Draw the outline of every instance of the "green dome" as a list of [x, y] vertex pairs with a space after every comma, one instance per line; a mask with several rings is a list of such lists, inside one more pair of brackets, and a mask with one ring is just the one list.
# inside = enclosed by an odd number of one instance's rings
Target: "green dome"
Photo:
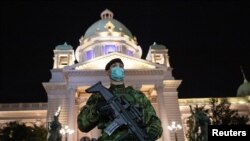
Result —
[[65, 42], [65, 43], [61, 45], [57, 45], [56, 48], [56, 50], [72, 50], [73, 48], [73, 47]]
[[240, 85], [237, 91], [237, 96], [241, 97], [244, 96], [250, 96], [250, 83], [245, 79], [243, 84]]
[[106, 26], [109, 22], [109, 20], [114, 27], [113, 30], [115, 32], [122, 32], [126, 35], [132, 38], [133, 37], [130, 31], [120, 22], [114, 19], [101, 19], [90, 26], [85, 33], [84, 38], [87, 38], [93, 35], [97, 32], [103, 32], [108, 31], [107, 27]]
[[156, 44], [158, 43], [154, 42], [153, 45], [150, 46], [151, 49], [166, 49], [166, 46], [161, 44]]

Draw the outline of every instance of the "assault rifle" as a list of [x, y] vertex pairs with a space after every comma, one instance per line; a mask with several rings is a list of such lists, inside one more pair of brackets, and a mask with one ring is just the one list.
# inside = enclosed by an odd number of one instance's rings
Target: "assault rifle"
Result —
[[119, 127], [123, 125], [127, 126], [129, 133], [131, 133], [135, 135], [139, 140], [140, 141], [147, 141], [149, 140], [147, 135], [144, 130], [139, 127], [136, 121], [141, 120], [142, 120], [142, 117], [140, 113], [137, 108], [130, 104], [129, 103], [125, 98], [121, 97], [114, 96], [107, 88], [103, 86], [101, 82], [99, 80], [99, 82], [95, 84], [86, 90], [87, 93], [92, 93], [101, 94], [106, 101], [107, 103], [112, 109], [114, 113], [114, 120], [103, 130], [109, 135], [110, 135]]

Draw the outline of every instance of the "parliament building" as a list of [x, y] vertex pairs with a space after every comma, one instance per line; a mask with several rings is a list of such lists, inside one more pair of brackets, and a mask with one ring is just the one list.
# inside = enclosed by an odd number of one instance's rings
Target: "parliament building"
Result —
[[[167, 127], [174, 121], [184, 127], [176, 132], [179, 141], [185, 141], [186, 128], [186, 119], [191, 115], [189, 105], [209, 105], [209, 98], [194, 98], [184, 99], [178, 98], [178, 93], [177, 89], [182, 81], [174, 79], [172, 75], [172, 69], [169, 62], [168, 50], [165, 45], [154, 43], [150, 46], [147, 54], [146, 59], [142, 59], [142, 49], [136, 38], [125, 25], [114, 18], [114, 14], [110, 10], [106, 9], [100, 14], [101, 18], [90, 26], [80, 38], [78, 47], [74, 50], [72, 46], [66, 42], [59, 45], [54, 48], [53, 67], [51, 70], [51, 77], [49, 82], [42, 82], [43, 86], [46, 91], [48, 99], [47, 103], [24, 103], [0, 104], [0, 123], [2, 124], [11, 121], [20, 121], [28, 124], [33, 123], [47, 126], [53, 119], [53, 117], [59, 106], [61, 107], [61, 112], [59, 119], [63, 126], [67, 125], [69, 128], [74, 130], [74, 133], [68, 136], [68, 140], [73, 141], [82, 141], [85, 137], [92, 138], [96, 138], [100, 135], [100, 131], [96, 128], [87, 133], [80, 132], [77, 127], [77, 116], [81, 108], [86, 102], [91, 94], [85, 92], [85, 89], [100, 81], [104, 86], [109, 87], [110, 83], [107, 73], [104, 69], [106, 64], [112, 59], [119, 58], [124, 62], [125, 70], [125, 85], [130, 86], [142, 91], [151, 102], [161, 120], [163, 129], [162, 137], [157, 141], [171, 141], [175, 140], [175, 135]], [[249, 83], [246, 79], [239, 88], [237, 97], [227, 97], [226, 99], [232, 103], [231, 107], [239, 110], [240, 114], [250, 116], [250, 90]]]

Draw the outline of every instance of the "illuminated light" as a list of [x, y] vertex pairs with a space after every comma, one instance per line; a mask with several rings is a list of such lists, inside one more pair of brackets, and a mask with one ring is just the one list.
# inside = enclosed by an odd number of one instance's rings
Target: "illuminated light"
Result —
[[119, 37], [120, 35], [120, 33], [118, 32], [112, 32], [112, 35], [116, 37]]
[[70, 129], [69, 126], [65, 125], [65, 127], [60, 130], [60, 133], [63, 135], [65, 135], [65, 140], [67, 141], [68, 140], [68, 136], [74, 133], [74, 130]]
[[178, 141], [177, 134], [176, 133], [177, 131], [182, 129], [182, 126], [180, 124], [176, 124], [175, 120], [174, 122], [173, 120], [171, 126], [168, 126], [168, 130], [171, 130], [169, 131], [174, 132], [175, 136], [175, 141]]
[[104, 27], [109, 31], [113, 31], [115, 27], [113, 23], [110, 21], [108, 21], [106, 25]]
[[114, 45], [105, 45], [104, 50], [105, 50], [105, 54], [106, 54], [117, 51], [117, 47]]
[[93, 50], [90, 50], [86, 52], [86, 59], [89, 60], [93, 58], [94, 57], [94, 53]]
[[133, 56], [133, 52], [130, 50], [128, 50], [127, 53], [129, 56]]
[[108, 36], [108, 32], [99, 32], [98, 34], [101, 36]]
[[35, 122], [35, 125], [39, 127], [43, 124], [42, 123], [41, 119], [37, 119]]
[[247, 102], [243, 100], [239, 100], [238, 103], [241, 104], [246, 104]]
[[151, 93], [151, 96], [157, 96], [157, 93], [155, 89], [153, 89]]
[[69, 135], [74, 133], [74, 130], [70, 129], [69, 126], [66, 125], [65, 127], [60, 130], [60, 133], [64, 135], [66, 134], [70, 134]]
[[154, 84], [150, 84], [152, 85], [142, 85], [141, 88], [142, 91], [146, 91], [155, 87]]

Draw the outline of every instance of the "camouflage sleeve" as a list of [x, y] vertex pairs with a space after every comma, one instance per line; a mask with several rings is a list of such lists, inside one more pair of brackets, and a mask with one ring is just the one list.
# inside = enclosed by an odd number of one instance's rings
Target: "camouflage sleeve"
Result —
[[99, 118], [99, 114], [97, 109], [97, 105], [100, 97], [98, 96], [100, 95], [92, 94], [88, 100], [86, 104], [86, 105], [83, 106], [79, 114], [78, 115], [77, 120], [78, 128], [83, 132], [88, 132], [94, 128], [98, 123]]
[[157, 115], [156, 114], [155, 110], [152, 105], [151, 103], [145, 95], [141, 92], [140, 92], [142, 96], [141, 95], [140, 102], [142, 105], [142, 110], [144, 122], [145, 127], [146, 131], [148, 134], [150, 138], [150, 140], [156, 140], [161, 137], [163, 130], [162, 125], [161, 127], [161, 122]]

